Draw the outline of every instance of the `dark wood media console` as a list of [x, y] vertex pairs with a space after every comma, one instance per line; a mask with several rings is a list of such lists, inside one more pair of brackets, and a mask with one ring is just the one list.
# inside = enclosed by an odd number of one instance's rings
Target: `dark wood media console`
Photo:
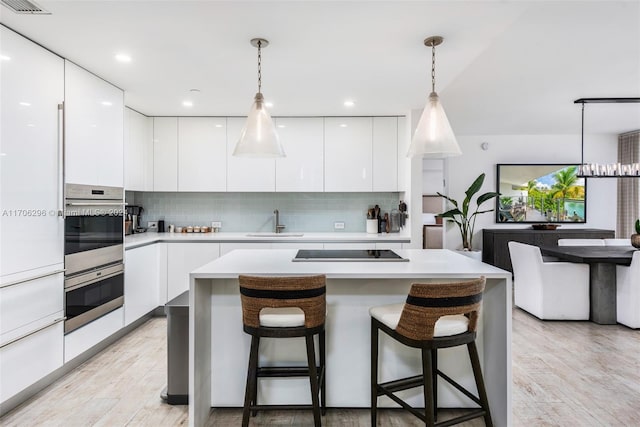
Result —
[[505, 270], [513, 272], [508, 247], [508, 241], [514, 241], [539, 246], [552, 246], [557, 245], [558, 239], [563, 238], [571, 239], [586, 238], [596, 239], [601, 238], [614, 238], [614, 231], [601, 229], [563, 229], [549, 230], [517, 229], [504, 228], [502, 229], [483, 229], [483, 243], [482, 258], [483, 262], [490, 264]]

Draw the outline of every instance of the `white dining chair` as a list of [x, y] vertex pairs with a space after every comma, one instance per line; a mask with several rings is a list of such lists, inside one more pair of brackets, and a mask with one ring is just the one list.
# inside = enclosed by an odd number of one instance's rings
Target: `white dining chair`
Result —
[[617, 238], [606, 238], [608, 239], [603, 239], [605, 244], [605, 246], [631, 246], [631, 242], [630, 238], [623, 239]]
[[558, 239], [558, 246], [605, 246], [604, 239], [572, 239], [569, 238], [565, 239]]
[[634, 329], [640, 328], [640, 251], [636, 251], [633, 255], [631, 265], [629, 266], [617, 266], [616, 270], [617, 278], [616, 304], [617, 314], [617, 322]]
[[565, 262], [544, 262], [539, 247], [512, 241], [508, 243], [514, 275], [514, 289], [515, 305], [543, 320], [588, 320], [590, 311], [589, 282], [589, 266], [585, 264]]

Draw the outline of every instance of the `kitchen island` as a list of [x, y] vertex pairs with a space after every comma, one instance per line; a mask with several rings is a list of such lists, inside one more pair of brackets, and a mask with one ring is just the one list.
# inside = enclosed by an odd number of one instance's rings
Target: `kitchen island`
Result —
[[[410, 262], [291, 262], [297, 251], [288, 249], [273, 250], [235, 250], [192, 272], [190, 279], [189, 426], [202, 426], [207, 423], [211, 407], [242, 407], [243, 402], [250, 338], [242, 330], [241, 311], [238, 284], [238, 274], [278, 276], [325, 274], [327, 278], [327, 402], [329, 407], [369, 407], [370, 351], [370, 326], [369, 307], [404, 301], [411, 283], [420, 282], [464, 279], [485, 276], [487, 280], [477, 341], [494, 424], [498, 426], [511, 425], [511, 273], [447, 250], [396, 250]], [[420, 353], [382, 338], [380, 344], [380, 376], [384, 380], [420, 372]], [[259, 384], [259, 402], [264, 403], [306, 403], [310, 400], [308, 378], [280, 380], [261, 380]], [[305, 360], [303, 343], [295, 339], [278, 341], [278, 346], [266, 339], [261, 348], [261, 363], [284, 364]], [[441, 350], [439, 368], [474, 391], [473, 378], [465, 347]], [[466, 398], [460, 397], [440, 381], [438, 394], [440, 407], [468, 407]], [[410, 403], [421, 406], [421, 388], [403, 392]], [[379, 398], [380, 406], [396, 406], [385, 398]]]

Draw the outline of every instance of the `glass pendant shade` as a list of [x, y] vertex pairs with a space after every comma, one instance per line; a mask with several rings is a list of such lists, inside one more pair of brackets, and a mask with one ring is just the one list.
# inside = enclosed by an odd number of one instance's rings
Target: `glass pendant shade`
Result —
[[412, 157], [419, 156], [431, 158], [441, 158], [461, 155], [462, 153], [458, 144], [455, 136], [436, 92], [432, 92], [429, 96], [427, 103], [421, 116], [412, 140], [407, 156]]
[[233, 156], [243, 157], [266, 158], [286, 157], [283, 148], [280, 143], [273, 121], [264, 104], [264, 99], [262, 93], [257, 93], [248, 115], [246, 123], [241, 133], [239, 140], [236, 145]]

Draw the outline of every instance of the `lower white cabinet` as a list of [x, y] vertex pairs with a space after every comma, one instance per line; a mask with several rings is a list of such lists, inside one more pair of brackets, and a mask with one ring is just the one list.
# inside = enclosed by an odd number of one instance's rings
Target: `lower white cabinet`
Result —
[[324, 243], [324, 249], [341, 250], [339, 249], [350, 250], [363, 250], [376, 249], [376, 245], [375, 241], [370, 243]]
[[160, 281], [160, 260], [159, 255], [160, 249], [159, 245], [155, 244], [127, 250], [125, 253], [125, 274], [124, 293], [125, 297], [124, 308], [124, 325], [126, 326], [130, 324], [156, 308], [158, 304]]
[[325, 245], [321, 242], [313, 243], [294, 243], [296, 242], [278, 243], [272, 243], [271, 249], [295, 249], [314, 250], [323, 249]]
[[47, 276], [0, 288], [0, 345], [17, 336], [31, 332], [54, 319], [63, 317], [64, 307], [64, 282], [63, 272], [61, 271]]
[[68, 362], [92, 347], [98, 344], [123, 328], [124, 324], [124, 309], [121, 307], [64, 336], [64, 363]]
[[254, 242], [248, 243], [220, 243], [220, 257], [236, 249], [272, 249], [272, 243], [264, 242], [266, 243]]
[[162, 301], [159, 303], [163, 304], [189, 289], [189, 273], [199, 267], [209, 262], [214, 260], [220, 256], [220, 243], [170, 243], [167, 247], [167, 301]]
[[0, 404], [10, 398], [63, 365], [63, 322], [61, 318], [59, 321], [49, 326], [15, 341], [0, 346]]

